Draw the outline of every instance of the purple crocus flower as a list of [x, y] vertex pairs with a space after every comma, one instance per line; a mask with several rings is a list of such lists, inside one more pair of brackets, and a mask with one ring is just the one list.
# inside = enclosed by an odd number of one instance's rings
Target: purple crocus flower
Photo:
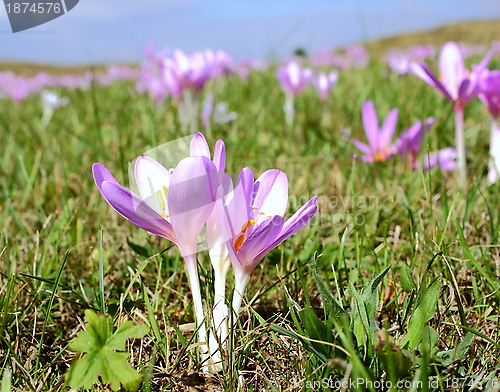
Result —
[[338, 79], [338, 73], [332, 70], [328, 75], [322, 72], [312, 78], [312, 82], [316, 89], [322, 101], [326, 101], [330, 95], [332, 87], [335, 85]]
[[391, 144], [397, 123], [398, 112], [397, 108], [392, 109], [387, 116], [381, 128], [379, 128], [378, 119], [372, 101], [368, 100], [363, 104], [362, 113], [362, 117], [365, 133], [368, 141], [368, 145], [351, 137], [345, 130], [340, 131], [354, 144], [355, 147], [363, 153], [362, 160], [366, 162], [380, 162], [385, 161], [392, 157], [397, 152], [398, 144]]
[[499, 122], [500, 108], [500, 71], [496, 70], [492, 71], [485, 71], [482, 76], [479, 82], [479, 92], [478, 96], [488, 109], [492, 117], [492, 122], [490, 140], [488, 183], [492, 184], [496, 182], [500, 176], [500, 126]]
[[409, 73], [410, 69], [411, 61], [409, 56], [404, 52], [397, 50], [390, 50], [386, 55], [386, 60], [388, 65], [390, 69], [398, 74], [403, 75]]
[[423, 122], [419, 120], [412, 126], [402, 132], [396, 143], [399, 155], [404, 158], [408, 157], [413, 168], [416, 169], [417, 163], [417, 156], [420, 151], [423, 141], [427, 132], [431, 128], [435, 121], [434, 117], [430, 117]]
[[457, 166], [457, 153], [455, 149], [451, 147], [447, 147], [449, 148], [444, 148], [436, 152], [432, 152], [425, 155], [423, 164], [424, 170], [429, 170], [437, 166], [439, 166], [441, 170], [445, 170], [450, 171], [456, 170]]
[[499, 118], [500, 112], [500, 70], [496, 70], [490, 71], [486, 70], [482, 75], [479, 81], [479, 92], [478, 96], [488, 109], [492, 116], [495, 120]]
[[292, 61], [287, 64], [278, 68], [276, 75], [286, 96], [284, 110], [287, 123], [290, 127], [293, 123], [295, 110], [294, 109], [294, 98], [310, 83], [312, 75], [312, 70], [308, 68], [302, 70], [296, 61]]
[[[208, 341], [203, 321], [204, 315], [196, 261], [197, 238], [214, 209], [215, 195], [225, 163], [225, 150], [222, 142], [218, 143], [213, 161], [209, 158], [210, 154], [204, 138], [201, 134], [195, 136], [191, 144], [191, 156], [181, 160], [173, 171], [168, 170], [152, 158], [139, 156], [135, 164], [135, 177], [140, 196], [136, 194], [118, 183], [105, 166], [99, 163], [93, 164], [93, 175], [99, 191], [112, 208], [129, 221], [145, 230], [169, 240], [177, 246], [185, 261], [193, 297], [196, 319], [199, 330], [199, 341], [204, 344]], [[201, 348], [202, 359], [207, 359], [208, 353], [206, 345]]]
[[295, 97], [308, 85], [311, 79], [312, 75], [312, 70], [308, 68], [302, 70], [296, 61], [291, 61], [285, 65], [278, 68], [276, 75], [278, 79], [285, 94], [290, 96]]
[[444, 44], [440, 52], [439, 61], [439, 78], [429, 69], [425, 63], [412, 63], [411, 68], [412, 72], [417, 76], [442, 93], [449, 101], [463, 109], [466, 103], [477, 95], [477, 89], [476, 82], [478, 73], [485, 69], [491, 58], [494, 52], [489, 52], [480, 64], [476, 67], [472, 73], [465, 68], [460, 48], [455, 42], [449, 42]]
[[221, 230], [228, 248], [235, 276], [235, 288], [233, 300], [233, 312], [237, 315], [241, 305], [242, 297], [251, 273], [262, 259], [274, 248], [297, 232], [308, 223], [315, 213], [317, 208], [315, 204], [317, 197], [312, 198], [287, 221], [283, 217], [286, 210], [288, 195], [288, 181], [285, 173], [276, 169], [266, 171], [254, 182], [254, 175], [251, 169], [245, 167], [239, 174], [237, 186], [232, 192], [227, 192], [231, 187], [231, 181], [228, 177], [219, 188], [219, 195], [216, 204]]
[[490, 60], [494, 52], [490, 51], [478, 66], [474, 67], [472, 72], [469, 72], [464, 65], [460, 48], [455, 42], [449, 42], [444, 44], [440, 52], [439, 61], [439, 69], [440, 73], [438, 79], [424, 63], [413, 63], [411, 67], [414, 74], [442, 93], [454, 106], [455, 117], [456, 149], [458, 156], [458, 165], [461, 187], [465, 189], [466, 181], [465, 145], [463, 112], [464, 107], [468, 101], [477, 96], [478, 92], [477, 84], [478, 76], [483, 72]]

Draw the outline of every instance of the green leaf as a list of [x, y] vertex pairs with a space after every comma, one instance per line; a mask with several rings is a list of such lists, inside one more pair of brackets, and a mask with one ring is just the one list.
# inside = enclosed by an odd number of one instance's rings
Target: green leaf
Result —
[[102, 379], [104, 383], [109, 383], [113, 391], [118, 391], [121, 383], [126, 390], [133, 391], [137, 391], [142, 381], [142, 375], [132, 368], [127, 359], [130, 353], [117, 352], [106, 349], [102, 351]]
[[400, 281], [402, 287], [404, 291], [410, 292], [416, 287], [410, 273], [409, 268], [406, 264], [402, 264], [400, 268], [399, 267]]
[[121, 325], [111, 337], [107, 340], [106, 346], [108, 349], [112, 349], [120, 351], [125, 351], [125, 346], [127, 338], [140, 338], [144, 336], [149, 332], [149, 328], [146, 324], [142, 324], [136, 325], [133, 322], [129, 321], [121, 324]]
[[[333, 342], [333, 335], [332, 331], [328, 330], [327, 326], [319, 319], [312, 307], [306, 307], [298, 312], [300, 318], [304, 326], [305, 331], [309, 338], [320, 341], [329, 342], [329, 343]], [[331, 346], [315, 342], [311, 342], [315, 349], [322, 353], [327, 357], [331, 357]]]
[[346, 313], [342, 306], [337, 299], [336, 299], [328, 288], [325, 281], [323, 277], [319, 272], [316, 265], [315, 260], [311, 264], [312, 275], [318, 289], [322, 298], [324, 305], [327, 311], [338, 321], [344, 316], [346, 315]]
[[377, 315], [377, 311], [379, 299], [378, 294], [378, 287], [390, 269], [390, 265], [373, 279], [368, 286], [364, 288], [361, 294], [359, 294], [351, 283], [349, 286], [352, 297], [352, 310], [351, 315], [352, 329], [358, 343], [358, 347], [367, 345], [367, 352], [371, 353], [374, 347], [375, 339], [375, 332], [377, 328], [375, 320]]
[[83, 387], [89, 390], [98, 380], [98, 374], [102, 373], [102, 382], [110, 384], [112, 390], [117, 391], [121, 384], [126, 391], [137, 391], [142, 381], [142, 375], [132, 368], [127, 361], [129, 353], [116, 351], [125, 351], [127, 338], [140, 338], [148, 333], [149, 327], [145, 324], [135, 325], [132, 321], [124, 322], [113, 334], [113, 326], [112, 317], [105, 315], [98, 315], [91, 310], [86, 310], [85, 314], [87, 322], [85, 331], [79, 333], [70, 344], [69, 348], [75, 351], [86, 353], [71, 365], [68, 373], [70, 388], [75, 389]]
[[463, 359], [466, 353], [469, 349], [472, 343], [474, 338], [474, 333], [468, 332], [461, 341], [456, 348], [449, 350], [439, 352], [435, 355], [440, 359], [442, 364], [446, 366], [451, 365], [454, 361]]
[[81, 358], [71, 365], [69, 370], [70, 384], [71, 389], [76, 389], [83, 387], [86, 389], [90, 389], [96, 382], [101, 366], [100, 355], [98, 351], [93, 351], [92, 353], [86, 354]]
[[434, 315], [436, 308], [439, 295], [441, 288], [441, 284], [439, 279], [435, 279], [423, 293], [421, 297], [418, 305], [410, 319], [408, 327], [408, 333], [402, 344], [403, 348], [408, 342], [411, 349], [415, 349], [418, 344], [421, 340], [423, 335], [423, 331], [427, 323]]
[[140, 245], [134, 243], [128, 239], [127, 238], [127, 243], [135, 253], [141, 256], [148, 258], [152, 256], [152, 252], [144, 246]]

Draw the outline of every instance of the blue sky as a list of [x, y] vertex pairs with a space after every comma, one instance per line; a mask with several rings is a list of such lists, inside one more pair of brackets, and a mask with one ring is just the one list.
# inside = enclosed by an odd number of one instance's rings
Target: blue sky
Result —
[[326, 46], [339, 47], [352, 43], [405, 32], [427, 29], [459, 21], [486, 19], [500, 19], [500, 0], [240, 0], [80, 0], [79, 4], [67, 14], [46, 24], [15, 34], [11, 32], [5, 8], [0, 4], [0, 60], [11, 60], [58, 64], [82, 64], [112, 62], [136, 62], [142, 58], [142, 48], [148, 42], [153, 42], [158, 47], [179, 48], [189, 52], [209, 47], [215, 49], [225, 49], [236, 58], [243, 56], [266, 59], [288, 55], [297, 47], [302, 47], [311, 52]]

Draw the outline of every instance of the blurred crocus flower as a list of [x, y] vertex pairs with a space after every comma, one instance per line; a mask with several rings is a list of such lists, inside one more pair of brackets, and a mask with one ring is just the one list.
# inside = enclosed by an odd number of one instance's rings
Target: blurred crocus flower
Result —
[[412, 72], [417, 76], [439, 91], [451, 102], [457, 107], [463, 108], [468, 101], [477, 96], [477, 77], [478, 73], [484, 70], [489, 62], [494, 52], [489, 53], [478, 66], [474, 68], [473, 72], [469, 72], [465, 67], [459, 46], [454, 42], [447, 42], [441, 49], [439, 59], [439, 78], [429, 69], [425, 63], [412, 63], [411, 68]]
[[41, 126], [44, 130], [49, 123], [51, 119], [55, 109], [66, 106], [69, 102], [69, 98], [65, 97], [59, 97], [55, 92], [47, 90], [43, 90], [41, 93], [42, 105], [43, 109], [43, 113], [41, 121]]
[[402, 132], [396, 143], [398, 152], [401, 157], [408, 158], [414, 170], [416, 169], [417, 163], [417, 157], [420, 151], [424, 139], [427, 132], [431, 128], [435, 121], [434, 117], [430, 117], [423, 122], [419, 120], [412, 126]]
[[302, 69], [296, 61], [287, 62], [289, 63], [278, 68], [276, 75], [286, 95], [289, 95], [295, 98], [310, 82], [313, 74], [311, 69], [308, 68]]
[[491, 184], [495, 183], [500, 177], [500, 126], [499, 122], [500, 108], [500, 71], [496, 70], [492, 71], [485, 71], [482, 76], [479, 82], [479, 92], [478, 96], [488, 109], [492, 117], [492, 123], [490, 139], [490, 156], [489, 163], [488, 182]]
[[[220, 187], [216, 206], [222, 232], [227, 244], [235, 276], [235, 287], [232, 305], [234, 314], [238, 315], [245, 289], [251, 274], [261, 260], [272, 250], [302, 228], [311, 220], [317, 209], [315, 202], [317, 197], [312, 198], [289, 219], [285, 221], [283, 216], [286, 211], [288, 196], [288, 181], [285, 173], [276, 169], [266, 171], [254, 182], [254, 175], [251, 169], [245, 168], [240, 172], [236, 187], [232, 189], [232, 183], [229, 177]], [[234, 316], [233, 323], [237, 320]]]
[[328, 75], [322, 72], [312, 78], [312, 82], [316, 89], [322, 101], [326, 101], [328, 98], [334, 85], [335, 85], [338, 79], [338, 73], [332, 70]]
[[346, 48], [346, 56], [351, 59], [353, 65], [358, 68], [363, 68], [367, 65], [369, 58], [369, 54], [365, 47], [361, 45], [353, 45]]
[[477, 96], [478, 92], [477, 82], [478, 76], [484, 71], [494, 52], [490, 51], [478, 66], [473, 67], [472, 73], [465, 68], [460, 48], [455, 42], [447, 42], [441, 49], [439, 59], [439, 78], [423, 63], [413, 63], [411, 66], [412, 72], [427, 83], [442, 93], [447, 99], [453, 103], [455, 115], [456, 149], [458, 156], [458, 167], [461, 187], [465, 189], [466, 181], [465, 141], [464, 134], [463, 113], [464, 107], [468, 101]]
[[391, 50], [386, 55], [386, 60], [389, 67], [392, 71], [398, 74], [403, 75], [407, 74], [410, 70], [411, 60], [409, 56], [405, 53], [401, 51]]
[[428, 58], [432, 58], [436, 55], [436, 50], [434, 46], [430, 45], [417, 45], [415, 46], [407, 47], [406, 52], [410, 58], [412, 58], [422, 60]]
[[43, 90], [41, 94], [42, 102], [44, 110], [51, 110], [53, 111], [58, 108], [66, 106], [69, 102], [69, 99], [66, 97], [59, 97], [55, 92], [47, 90]]
[[353, 144], [363, 154], [361, 160], [368, 162], [380, 162], [385, 161], [392, 157], [398, 151], [398, 143], [392, 144], [392, 140], [397, 124], [398, 112], [397, 108], [392, 109], [387, 116], [381, 128], [379, 128], [378, 119], [372, 101], [368, 100], [363, 104], [362, 113], [362, 117], [365, 133], [369, 144], [366, 144], [353, 138], [344, 130], [341, 131]]
[[294, 115], [294, 99], [310, 82], [313, 74], [311, 69], [307, 68], [302, 70], [296, 61], [290, 61], [289, 63], [278, 68], [276, 75], [286, 96], [286, 102], [285, 100], [284, 110], [287, 123], [290, 127], [293, 123]]
[[424, 155], [423, 166], [424, 170], [429, 170], [437, 166], [442, 170], [451, 171], [456, 170], [457, 166], [457, 153], [455, 149], [451, 147], [447, 147], [449, 148], [444, 148], [436, 152], [432, 152]]
[[228, 112], [228, 106], [226, 102], [221, 102], [213, 106], [214, 98], [214, 94], [210, 91], [205, 97], [202, 103], [201, 115], [201, 119], [204, 129], [208, 129], [210, 125], [211, 118], [215, 124], [224, 124], [235, 120], [239, 115], [235, 112]]

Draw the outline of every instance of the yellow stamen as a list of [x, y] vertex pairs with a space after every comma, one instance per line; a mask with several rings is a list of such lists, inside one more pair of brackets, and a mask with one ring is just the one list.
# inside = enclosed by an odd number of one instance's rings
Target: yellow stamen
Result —
[[163, 193], [165, 197], [166, 200], [168, 197], [168, 188], [164, 185], [163, 184], [162, 189]]
[[164, 197], [161, 191], [158, 191], [156, 192], [158, 201], [161, 209], [164, 210], [166, 209]]
[[374, 156], [374, 161], [377, 162], [382, 162], [386, 160], [386, 157], [384, 153], [380, 152], [376, 152]]

